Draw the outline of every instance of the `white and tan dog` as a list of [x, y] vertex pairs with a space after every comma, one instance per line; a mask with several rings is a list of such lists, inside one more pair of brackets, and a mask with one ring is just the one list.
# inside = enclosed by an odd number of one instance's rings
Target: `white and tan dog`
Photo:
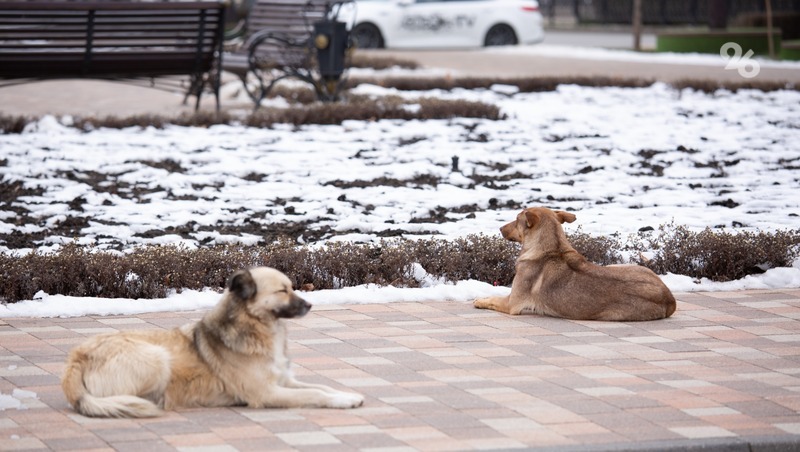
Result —
[[149, 417], [161, 415], [163, 409], [170, 410], [182, 407], [211, 407], [245, 405], [255, 408], [321, 407], [326, 408], [351, 408], [361, 406], [364, 398], [360, 394], [338, 391], [326, 386], [300, 383], [293, 377], [287, 352], [287, 328], [282, 318], [298, 317], [306, 314], [312, 306], [294, 293], [289, 278], [273, 268], [260, 267], [236, 272], [230, 279], [228, 287], [219, 304], [199, 321], [168, 331], [129, 331], [95, 336], [71, 351], [62, 380], [62, 387], [67, 399], [77, 412], [89, 416], [116, 417]]
[[661, 319], [672, 315], [676, 309], [675, 297], [657, 275], [646, 267], [635, 265], [621, 265], [599, 266], [589, 262], [573, 248], [568, 241], [561, 225], [565, 222], [572, 223], [577, 218], [571, 213], [543, 208], [529, 208], [522, 211], [515, 220], [502, 227], [500, 232], [507, 240], [522, 243], [522, 250], [516, 262], [516, 272], [512, 284], [511, 295], [504, 297], [493, 297], [476, 300], [473, 306], [515, 315], [526, 312], [577, 320], [640, 321]]

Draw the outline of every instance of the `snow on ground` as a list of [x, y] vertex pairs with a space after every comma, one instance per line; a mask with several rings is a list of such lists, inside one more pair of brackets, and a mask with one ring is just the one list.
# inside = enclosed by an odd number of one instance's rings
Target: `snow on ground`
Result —
[[[24, 410], [28, 409], [28, 404], [37, 403], [38, 396], [35, 392], [14, 388], [11, 394], [6, 394], [0, 393], [0, 412], [9, 409]], [[16, 369], [16, 365], [12, 364], [6, 367], [11, 374]], [[17, 435], [11, 435], [11, 439]]]
[[[578, 225], [591, 234], [630, 233], [673, 221], [695, 228], [740, 226], [765, 229], [800, 227], [797, 168], [800, 163], [800, 95], [797, 91], [720, 93], [711, 95], [657, 85], [644, 89], [563, 86], [556, 92], [507, 95], [504, 90], [403, 93], [371, 86], [356, 89], [361, 93], [470, 99], [496, 103], [510, 118], [500, 121], [465, 119], [426, 121], [349, 121], [340, 126], [276, 126], [270, 130], [222, 125], [209, 128], [101, 129], [86, 133], [61, 125], [55, 118], [45, 117], [22, 134], [0, 136], [0, 146], [6, 163], [0, 171], [6, 181], [22, 181], [26, 188], [41, 188], [43, 193], [20, 198], [17, 203], [41, 224], [13, 225], [11, 210], [3, 210], [0, 233], [44, 231], [69, 217], [86, 219], [89, 224], [79, 232], [82, 241], [104, 247], [177, 241], [173, 236], [157, 232], [189, 225], [184, 242], [258, 241], [258, 237], [225, 236], [211, 229], [253, 221], [268, 230], [271, 223], [309, 222], [308, 230], [321, 226], [362, 239], [390, 229], [452, 237], [473, 233], [491, 233], [514, 216], [520, 205], [544, 205], [577, 211]], [[447, 210], [450, 221], [440, 223], [418, 222], [440, 207]], [[401, 186], [353, 183], [381, 178], [400, 180]], [[39, 247], [71, 241], [73, 237], [49, 237]], [[453, 156], [459, 157], [459, 172], [451, 172]]]
[[[73, 240], [102, 249], [129, 249], [140, 244], [183, 243], [189, 247], [228, 242], [258, 243], [277, 225], [302, 223], [307, 231], [326, 231], [322, 236], [301, 236], [298, 241], [323, 240], [370, 241], [386, 235], [453, 238], [473, 233], [494, 234], [524, 206], [542, 205], [575, 211], [578, 219], [567, 230], [578, 227], [592, 235], [635, 234], [639, 229], [673, 222], [696, 230], [717, 227], [771, 230], [800, 228], [800, 95], [797, 91], [700, 93], [657, 84], [647, 88], [592, 88], [564, 85], [554, 92], [521, 93], [500, 84], [489, 90], [406, 92], [366, 85], [354, 90], [359, 94], [475, 100], [498, 105], [508, 118], [500, 121], [461, 118], [431, 121], [350, 121], [338, 126], [276, 126], [267, 130], [237, 126], [144, 128], [82, 132], [66, 126], [70, 118], [45, 117], [18, 135], [0, 135], [0, 174], [4, 183], [21, 182], [27, 193], [8, 205], [0, 205], [0, 238], [31, 234], [37, 241], [18, 247], [0, 241], [6, 253], [48, 250]], [[363, 288], [305, 294], [311, 302], [348, 303], [450, 299], [462, 301], [508, 289], [462, 283], [458, 286], [433, 285], [427, 289]], [[41, 299], [0, 307], [0, 317], [22, 315], [81, 315], [91, 313], [125, 313], [108, 300], [85, 300], [42, 294]], [[668, 274], [664, 280], [676, 291], [800, 286], [800, 268], [770, 270], [767, 274], [725, 284], [696, 283]], [[131, 309], [152, 309], [155, 304], [176, 309], [207, 307], [216, 301], [217, 294], [184, 292], [162, 303], [150, 303]], [[50, 234], [66, 224], [77, 224], [76, 234]], [[458, 172], [453, 171], [453, 157], [458, 157]]]

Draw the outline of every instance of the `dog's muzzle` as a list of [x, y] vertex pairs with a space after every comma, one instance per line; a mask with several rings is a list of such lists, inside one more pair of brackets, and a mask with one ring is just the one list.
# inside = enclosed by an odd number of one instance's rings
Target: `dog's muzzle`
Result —
[[299, 296], [293, 295], [289, 304], [275, 311], [276, 318], [289, 318], [302, 317], [310, 311], [312, 305]]

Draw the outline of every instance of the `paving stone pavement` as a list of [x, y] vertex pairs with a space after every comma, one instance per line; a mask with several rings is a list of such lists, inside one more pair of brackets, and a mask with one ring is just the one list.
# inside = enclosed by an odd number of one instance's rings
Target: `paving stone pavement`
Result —
[[267, 450], [334, 451], [490, 450], [522, 449], [551, 450], [654, 450], [797, 451], [800, 443], [800, 289], [714, 293], [678, 293], [678, 312], [667, 320], [633, 323], [573, 321], [528, 315], [514, 317], [490, 311], [475, 310], [469, 303], [443, 302], [318, 306], [306, 317], [290, 321], [290, 351], [298, 379], [359, 391], [366, 396], [365, 406], [354, 410], [217, 408], [182, 410], [152, 420], [91, 419], [73, 413], [60, 390], [59, 379], [68, 350], [88, 336], [114, 330], [171, 328], [202, 317], [202, 311], [70, 318], [0, 318], [0, 450], [234, 451]]

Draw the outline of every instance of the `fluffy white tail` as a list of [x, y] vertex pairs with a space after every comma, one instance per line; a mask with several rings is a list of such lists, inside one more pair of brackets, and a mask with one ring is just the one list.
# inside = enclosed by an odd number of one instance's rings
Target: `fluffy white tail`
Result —
[[75, 403], [75, 410], [84, 415], [94, 417], [129, 417], [136, 418], [155, 417], [159, 416], [163, 413], [153, 402], [136, 396], [126, 395], [121, 395], [105, 397], [96, 397], [85, 392]]

